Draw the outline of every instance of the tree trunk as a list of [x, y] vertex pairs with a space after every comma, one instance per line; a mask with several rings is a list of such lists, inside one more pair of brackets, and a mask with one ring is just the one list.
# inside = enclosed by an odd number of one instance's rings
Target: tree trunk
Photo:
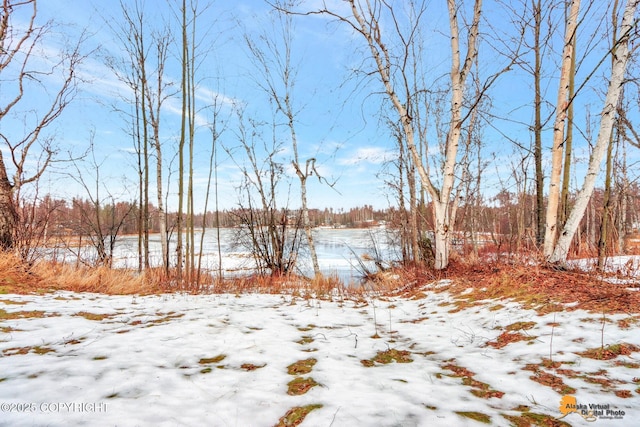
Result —
[[574, 54], [571, 58], [571, 67], [569, 79], [569, 92], [568, 94], [569, 104], [567, 112], [567, 122], [566, 139], [564, 149], [564, 164], [561, 195], [559, 217], [560, 226], [564, 226], [567, 218], [569, 209], [568, 204], [569, 192], [571, 173], [573, 139], [574, 117], [573, 99], [575, 95], [575, 83], [576, 61], [575, 51], [577, 38], [573, 37], [573, 48]]
[[[603, 271], [607, 253], [607, 246], [609, 219], [611, 214], [612, 202], [611, 204], [612, 193], [611, 189], [612, 183], [612, 164], [614, 135], [612, 131], [607, 149], [607, 154], [605, 172], [605, 185], [603, 197], [603, 206], [602, 219], [600, 227], [600, 235], [598, 243], [598, 258], [597, 267], [599, 271]], [[616, 28], [616, 19], [618, 11], [618, 0], [615, 0], [612, 9], [612, 19], [613, 43], [615, 47], [617, 37]]]
[[544, 241], [545, 226], [544, 211], [544, 174], [542, 164], [542, 128], [541, 109], [542, 101], [541, 88], [542, 62], [541, 55], [540, 36], [542, 21], [542, 11], [541, 0], [538, 0], [534, 5], [534, 51], [535, 55], [534, 82], [535, 93], [534, 98], [535, 117], [534, 130], [535, 143], [534, 150], [536, 190], [536, 243], [540, 246]]
[[443, 202], [434, 200], [432, 203], [434, 220], [435, 221], [434, 238], [434, 269], [439, 270], [448, 267], [450, 246], [449, 237], [449, 205], [448, 201]]
[[0, 250], [5, 250], [13, 248], [15, 229], [17, 222], [17, 214], [14, 203], [12, 186], [8, 179], [2, 153], [0, 149]]
[[307, 198], [306, 177], [300, 178], [301, 200], [302, 216], [303, 226], [307, 239], [315, 277], [321, 277], [321, 272], [319, 264], [311, 227], [307, 203]]
[[409, 189], [409, 228], [411, 248], [411, 260], [414, 262], [418, 262], [427, 258], [427, 254], [422, 254], [420, 250], [420, 239], [418, 221], [418, 208], [415, 170], [415, 166], [409, 160], [409, 164], [407, 168], [407, 178]]
[[168, 236], [167, 229], [167, 218], [164, 207], [163, 198], [162, 153], [158, 138], [155, 143], [156, 147], [156, 178], [157, 192], [158, 214], [158, 218], [161, 244], [163, 268], [166, 274], [169, 272], [170, 263], [169, 258]]
[[188, 88], [189, 56], [187, 33], [187, 20], [186, 1], [183, 0], [181, 8], [182, 53], [181, 58], [181, 118], [180, 137], [178, 147], [178, 157], [179, 161], [178, 170], [178, 211], [176, 223], [177, 233], [176, 251], [177, 261], [177, 276], [182, 283], [183, 277], [183, 223], [184, 201], [184, 149], [187, 137], [187, 116]]
[[563, 159], [565, 121], [567, 113], [568, 103], [567, 96], [569, 88], [572, 58], [576, 54], [573, 50], [573, 40], [577, 29], [580, 0], [572, 0], [570, 11], [567, 18], [562, 62], [556, 109], [556, 116], [553, 131], [552, 162], [546, 219], [544, 246], [544, 254], [548, 259], [553, 252], [556, 241], [558, 228], [558, 216], [560, 197], [560, 189]]
[[565, 262], [571, 242], [585, 211], [590, 198], [592, 194], [605, 152], [610, 142], [610, 137], [616, 116], [616, 108], [619, 102], [629, 54], [629, 37], [634, 24], [634, 14], [640, 3], [640, 0], [629, 0], [625, 8], [620, 31], [621, 37], [617, 45], [613, 49], [613, 66], [611, 72], [611, 77], [602, 113], [599, 132], [593, 152], [590, 158], [588, 169], [583, 185], [577, 197], [575, 205], [549, 259], [550, 263], [558, 263]]
[[626, 144], [624, 140], [621, 140], [623, 154], [621, 171], [622, 177], [622, 183], [620, 193], [620, 204], [618, 224], [618, 246], [619, 250], [622, 254], [626, 254], [624, 241], [628, 230], [627, 227], [628, 191], [629, 182], [627, 172], [627, 163]]
[[607, 154], [605, 172], [605, 184], [603, 196], [603, 203], [602, 218], [600, 226], [600, 234], [598, 242], [598, 256], [597, 267], [599, 271], [603, 271], [607, 253], [607, 241], [609, 237], [609, 221], [612, 209], [612, 188], [612, 168], [613, 146], [613, 135], [612, 133], [607, 149]]

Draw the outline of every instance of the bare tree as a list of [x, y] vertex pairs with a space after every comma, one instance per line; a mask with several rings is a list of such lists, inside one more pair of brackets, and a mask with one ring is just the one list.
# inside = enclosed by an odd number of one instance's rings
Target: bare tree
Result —
[[[607, 148], [605, 164], [605, 178], [603, 198], [603, 204], [602, 219], [600, 227], [600, 234], [598, 244], [598, 258], [597, 267], [601, 272], [604, 268], [605, 260], [607, 253], [607, 246], [609, 235], [609, 225], [614, 203], [612, 191], [613, 157], [614, 141], [619, 143], [620, 137], [620, 119], [617, 111], [621, 110], [621, 107], [624, 96], [624, 91], [620, 96], [619, 104], [616, 109], [616, 125], [612, 130], [609, 143]], [[617, 40], [617, 23], [619, 11], [619, 4], [618, 0], [614, 0], [612, 11], [612, 43], [615, 52], [615, 44]], [[615, 53], [612, 56], [612, 66], [614, 65]]]
[[[3, 88], [0, 97], [0, 123], [8, 123], [9, 113], [21, 117], [22, 131], [6, 131], [4, 126], [0, 138], [3, 146], [0, 150], [0, 247], [5, 249], [14, 247], [14, 235], [17, 218], [15, 203], [22, 186], [37, 181], [54, 159], [56, 151], [52, 137], [44, 135], [45, 130], [55, 122], [74, 98], [78, 89], [77, 69], [84, 57], [80, 50], [83, 34], [76, 45], [54, 57], [40, 58], [36, 51], [51, 37], [54, 25], [51, 21], [42, 25], [36, 24], [37, 12], [37, 0], [2, 0], [0, 7], [0, 82]], [[19, 110], [24, 101], [37, 95], [48, 104], [41, 110]], [[25, 25], [16, 25], [16, 15], [27, 12], [29, 18]], [[10, 180], [4, 153], [9, 154], [13, 175]]]
[[[477, 102], [470, 102], [465, 114], [465, 99], [468, 79], [477, 54], [477, 50], [482, 0], [474, 0], [464, 43], [460, 39], [461, 5], [455, 0], [447, 0], [449, 21], [451, 66], [449, 75], [450, 103], [448, 127], [443, 145], [443, 160], [439, 169], [440, 183], [430, 175], [421, 155], [419, 136], [416, 132], [414, 118], [421, 108], [415, 101], [408, 64], [411, 58], [412, 46], [416, 41], [419, 26], [423, 25], [428, 2], [422, 1], [410, 2], [401, 12], [399, 7], [382, 0], [348, 0], [349, 14], [326, 7], [325, 2], [320, 9], [309, 13], [328, 15], [345, 24], [364, 40], [374, 62], [374, 73], [383, 85], [385, 94], [395, 110], [401, 124], [404, 142], [415, 166], [422, 185], [430, 195], [434, 226], [435, 259], [434, 266], [437, 270], [448, 267], [450, 251], [450, 238], [455, 222], [455, 207], [457, 200], [452, 196], [456, 180], [456, 169], [462, 126], [469, 117], [469, 112], [475, 108]], [[495, 81], [496, 74], [484, 85], [482, 93]], [[464, 45], [466, 53], [461, 53]]]
[[558, 226], [558, 217], [560, 198], [560, 190], [564, 148], [564, 138], [565, 124], [569, 102], [568, 97], [572, 59], [575, 54], [573, 38], [575, 38], [579, 15], [580, 0], [572, 0], [566, 23], [560, 77], [553, 130], [552, 163], [545, 226], [544, 253], [545, 257], [549, 257], [553, 250], [557, 238]]
[[588, 170], [580, 190], [576, 198], [576, 202], [558, 239], [548, 259], [550, 263], [560, 263], [566, 261], [570, 245], [591, 197], [601, 165], [602, 159], [608, 146], [611, 142], [611, 134], [615, 120], [618, 105], [624, 82], [631, 40], [636, 41], [638, 36], [634, 30], [637, 26], [634, 16], [640, 4], [640, 0], [629, 0], [625, 7], [619, 30], [620, 36], [612, 48], [613, 62], [607, 93], [601, 115], [599, 131], [594, 148], [589, 160]]
[[[246, 157], [246, 164], [238, 164], [244, 179], [239, 189], [240, 195], [240, 207], [235, 213], [241, 225], [238, 229], [238, 243], [251, 251], [259, 272], [263, 274], [268, 273], [275, 276], [292, 274], [297, 263], [301, 233], [300, 215], [288, 209], [286, 203], [280, 204], [280, 200], [288, 201], [288, 193], [283, 192], [282, 187], [289, 188], [285, 179], [284, 163], [278, 158], [284, 144], [276, 139], [275, 120], [268, 124], [245, 118], [242, 110], [237, 106], [239, 148]], [[271, 136], [263, 135], [263, 127], [270, 127]], [[236, 159], [232, 149], [226, 148], [231, 158]]]
[[[284, 117], [286, 127], [288, 131], [293, 157], [291, 163], [299, 180], [302, 222], [307, 241], [315, 277], [321, 276], [309, 215], [307, 187], [307, 180], [315, 174], [322, 182], [322, 178], [315, 167], [316, 159], [312, 157], [302, 160], [300, 154], [298, 136], [296, 129], [298, 110], [294, 106], [297, 69], [292, 62], [293, 54], [292, 50], [293, 46], [295, 26], [289, 13], [277, 13], [277, 20], [273, 26], [273, 36], [265, 33], [258, 36], [257, 40], [246, 34], [245, 39], [259, 74], [257, 81], [258, 85], [275, 105], [277, 112]], [[291, 10], [294, 3], [290, 1], [276, 1], [277, 10]]]
[[[78, 199], [74, 200], [75, 208], [79, 210], [81, 215], [81, 228], [84, 235], [88, 237], [97, 257], [91, 264], [112, 267], [114, 251], [120, 231], [129, 217], [135, 204], [129, 203], [124, 211], [118, 211], [116, 201], [119, 197], [115, 196], [106, 185], [110, 180], [104, 178], [101, 174], [102, 165], [106, 159], [99, 160], [96, 156], [92, 133], [88, 151], [88, 166], [81, 165], [87, 160], [72, 160], [75, 170], [71, 177], [84, 189], [89, 203], [85, 203]], [[81, 260], [86, 263], [90, 260]], [[107, 195], [103, 196], [105, 191]], [[76, 254], [81, 257], [80, 253]]]
[[205, 234], [207, 225], [207, 214], [209, 202], [212, 178], [214, 182], [214, 196], [216, 225], [218, 257], [218, 277], [222, 279], [222, 260], [221, 241], [220, 224], [217, 171], [218, 167], [217, 162], [217, 155], [220, 138], [225, 129], [225, 124], [220, 117], [221, 103], [219, 99], [219, 95], [215, 94], [211, 104], [212, 119], [209, 125], [211, 136], [211, 151], [209, 159], [207, 183], [203, 211], [203, 217], [201, 234], [200, 239], [200, 249], [195, 283], [198, 288], [200, 284], [203, 251]]
[[208, 2], [203, 8], [198, 0], [177, 1], [176, 17], [178, 21], [181, 35], [178, 44], [179, 52], [178, 56], [181, 67], [181, 122], [178, 146], [178, 213], [176, 225], [177, 235], [177, 273], [181, 280], [186, 279], [187, 283], [192, 284], [197, 275], [195, 243], [194, 160], [196, 153], [195, 147], [197, 126], [198, 108], [197, 102], [199, 83], [197, 79], [202, 62], [212, 48], [211, 40], [206, 38], [212, 29], [216, 28], [215, 22], [207, 22], [207, 29], [203, 33], [200, 29], [201, 18], [210, 5]]
[[127, 85], [133, 93], [135, 113], [132, 119], [133, 134], [138, 160], [141, 226], [139, 231], [144, 238], [144, 267], [149, 268], [149, 159], [149, 147], [152, 147], [156, 161], [156, 184], [158, 219], [160, 234], [163, 267], [167, 272], [169, 268], [169, 250], [167, 226], [167, 218], [164, 206], [163, 177], [163, 152], [161, 140], [161, 115], [164, 102], [174, 94], [168, 91], [169, 87], [164, 74], [171, 37], [168, 29], [150, 30], [143, 4], [138, 1], [129, 6], [121, 2], [122, 19], [119, 27], [111, 26], [125, 54], [123, 59], [112, 58], [107, 62], [119, 79]]

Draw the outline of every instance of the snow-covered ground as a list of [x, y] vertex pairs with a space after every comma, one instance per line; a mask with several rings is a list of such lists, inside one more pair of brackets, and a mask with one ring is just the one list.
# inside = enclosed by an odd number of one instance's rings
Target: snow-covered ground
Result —
[[[490, 425], [516, 425], [514, 419], [539, 419], [538, 413], [560, 418], [560, 401], [566, 393], [574, 397], [579, 405], [609, 405], [608, 410], [625, 412], [619, 419], [606, 418], [605, 412], [592, 423], [576, 412], [561, 419], [569, 425], [632, 426], [640, 420], [638, 352], [602, 362], [576, 354], [587, 349], [622, 343], [639, 345], [638, 316], [593, 314], [578, 310], [539, 315], [512, 302], [496, 301], [456, 311], [449, 292], [433, 292], [435, 287], [447, 287], [447, 281], [427, 285], [421, 298], [402, 297], [352, 300], [335, 296], [329, 299], [283, 295], [207, 295], [111, 296], [63, 292], [41, 295], [0, 295], [0, 426], [274, 426], [293, 408], [321, 404], [305, 417], [302, 426], [471, 426], [484, 424], [468, 417], [489, 417]], [[312, 378], [318, 385], [299, 395], [288, 395], [288, 383], [297, 378]], [[502, 334], [518, 333], [527, 338], [500, 348], [488, 345]], [[565, 383], [554, 388], [534, 379], [549, 378], [551, 373]], [[309, 373], [300, 368], [290, 374], [287, 367], [306, 365]], [[384, 364], [384, 356], [400, 360]], [[557, 366], [541, 363], [551, 357]]]

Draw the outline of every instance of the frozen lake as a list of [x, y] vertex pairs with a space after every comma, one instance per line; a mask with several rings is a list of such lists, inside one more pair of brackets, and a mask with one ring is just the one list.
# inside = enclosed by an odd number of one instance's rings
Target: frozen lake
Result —
[[[336, 274], [346, 283], [358, 281], [361, 269], [360, 262], [364, 262], [373, 271], [376, 265], [367, 258], [375, 255], [375, 247], [381, 253], [385, 261], [399, 259], [397, 247], [394, 243], [394, 231], [380, 228], [362, 229], [348, 229], [316, 228], [313, 232], [320, 268], [325, 275]], [[235, 244], [237, 229], [220, 229], [220, 255], [218, 251], [217, 229], [206, 229], [202, 247], [202, 268], [217, 272], [221, 266], [223, 276], [228, 277], [251, 273], [256, 267], [250, 250]], [[114, 253], [114, 267], [135, 269], [138, 265], [138, 236], [123, 236], [118, 238]], [[303, 235], [297, 268], [299, 273], [308, 276], [313, 276], [313, 269], [305, 237]], [[153, 266], [161, 265], [160, 235], [150, 235], [150, 259]], [[75, 258], [75, 254], [62, 252], [59, 248], [53, 256], [57, 259], [69, 261]], [[84, 247], [81, 252], [84, 259], [95, 259], [95, 253], [90, 247]], [[196, 255], [200, 252], [201, 231], [195, 235]], [[175, 254], [175, 240], [171, 245], [172, 254]]]

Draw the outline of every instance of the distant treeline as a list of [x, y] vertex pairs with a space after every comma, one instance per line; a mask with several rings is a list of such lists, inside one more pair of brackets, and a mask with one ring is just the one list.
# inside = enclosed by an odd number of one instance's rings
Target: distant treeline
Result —
[[[47, 235], [83, 235], [97, 226], [108, 229], [114, 224], [119, 224], [119, 234], [136, 234], [139, 230], [139, 205], [135, 202], [124, 202], [108, 203], [98, 206], [90, 200], [79, 198], [70, 200], [56, 199], [47, 196], [31, 206], [23, 206], [23, 211], [29, 211], [34, 222], [46, 225]], [[396, 209], [375, 209], [370, 205], [346, 209], [329, 208], [308, 210], [312, 227], [323, 226], [341, 228], [363, 228], [392, 223], [396, 214]], [[196, 228], [214, 228], [218, 226], [222, 228], [238, 227], [243, 224], [243, 209], [234, 209], [195, 214], [193, 220]], [[149, 232], [154, 233], [159, 232], [158, 210], [155, 206], [149, 205]], [[292, 222], [296, 221], [299, 216], [299, 210], [284, 210], [280, 212]], [[169, 212], [167, 216], [169, 228], [175, 227], [177, 216], [176, 212]]]

